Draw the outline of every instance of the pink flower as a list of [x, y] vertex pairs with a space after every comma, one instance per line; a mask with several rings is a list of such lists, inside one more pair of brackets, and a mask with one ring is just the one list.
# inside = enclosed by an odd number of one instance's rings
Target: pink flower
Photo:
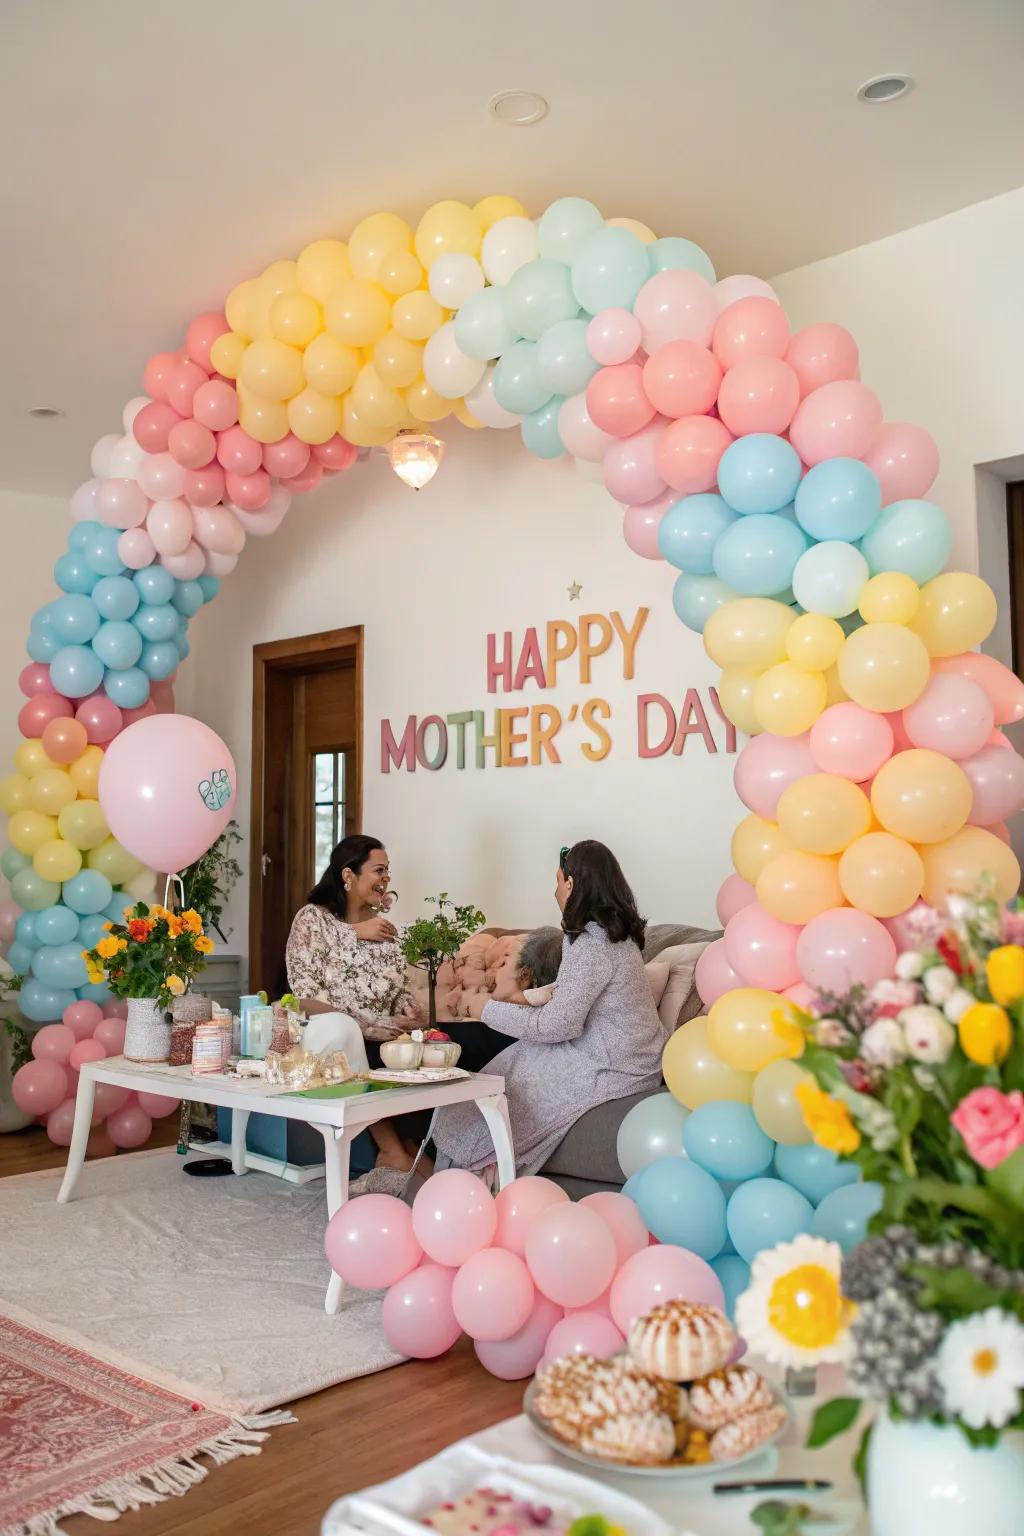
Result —
[[951, 1117], [952, 1123], [962, 1136], [970, 1156], [981, 1166], [989, 1170], [998, 1166], [1024, 1143], [1024, 1094], [1016, 1090], [1007, 1095], [995, 1087], [988, 1086], [975, 1089], [963, 1099]]
[[1006, 944], [1015, 944], [1024, 945], [1024, 912], [1007, 910], [1002, 913], [1000, 925], [1002, 942]]
[[875, 984], [869, 991], [870, 1002], [875, 1006], [875, 1018], [896, 1018], [902, 1010], [919, 1002], [922, 990], [911, 980], [903, 980], [883, 979]]

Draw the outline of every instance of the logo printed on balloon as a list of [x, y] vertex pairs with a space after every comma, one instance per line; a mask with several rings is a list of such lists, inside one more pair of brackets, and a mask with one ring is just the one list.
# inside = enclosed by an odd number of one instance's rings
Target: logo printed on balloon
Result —
[[226, 769], [218, 769], [213, 771], [209, 779], [202, 779], [197, 787], [201, 798], [208, 808], [215, 811], [220, 809], [230, 801], [232, 792], [230, 775]]

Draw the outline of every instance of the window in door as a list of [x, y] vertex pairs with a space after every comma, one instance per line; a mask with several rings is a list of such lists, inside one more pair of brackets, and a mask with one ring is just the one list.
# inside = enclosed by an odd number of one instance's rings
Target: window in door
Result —
[[310, 884], [315, 883], [325, 870], [334, 847], [352, 830], [346, 791], [350, 773], [349, 759], [353, 749], [315, 752], [312, 759], [313, 799], [313, 845]]

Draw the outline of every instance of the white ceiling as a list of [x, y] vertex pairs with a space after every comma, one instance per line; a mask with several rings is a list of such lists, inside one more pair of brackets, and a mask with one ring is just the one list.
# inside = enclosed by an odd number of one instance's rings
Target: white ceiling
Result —
[[[535, 0], [445, 0], [377, 6], [334, 0], [4, 0], [0, 12], [0, 132], [4, 155], [0, 423], [0, 484], [66, 491], [86, 475], [89, 444], [114, 425], [150, 351], [179, 343], [186, 319], [219, 303], [235, 281], [324, 233], [344, 234], [364, 213], [391, 207], [412, 219], [438, 197], [512, 191], [537, 212], [558, 194], [586, 194], [610, 216], [628, 215], [705, 245], [719, 269], [769, 275], [892, 233], [1020, 184], [1024, 141], [1024, 7], [1019, 0]], [[541, 125], [515, 130], [489, 121], [485, 104], [496, 91], [517, 87], [540, 91], [552, 105]], [[863, 79], [890, 71], [910, 72], [918, 88], [890, 106], [863, 106], [853, 95]], [[61, 406], [67, 417], [43, 424], [25, 414], [36, 404]]]

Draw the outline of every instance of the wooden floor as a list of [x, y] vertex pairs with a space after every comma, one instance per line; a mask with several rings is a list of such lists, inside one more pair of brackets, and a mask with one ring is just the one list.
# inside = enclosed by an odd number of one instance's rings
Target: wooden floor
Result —
[[[222, 1468], [212, 1468], [206, 1480], [183, 1497], [120, 1518], [111, 1529], [114, 1536], [251, 1536], [315, 1536], [328, 1505], [338, 1496], [398, 1474], [456, 1440], [520, 1411], [523, 1385], [492, 1379], [478, 1364], [465, 1339], [449, 1355], [433, 1362], [414, 1362], [339, 1385], [289, 1405], [299, 1422], [272, 1430], [258, 1457], [242, 1457]], [[53, 1146], [40, 1128], [0, 1136], [0, 1177], [63, 1165], [67, 1150]], [[71, 1536], [97, 1536], [97, 1522], [82, 1515], [61, 1523]], [[177, 1132], [177, 1116], [157, 1123], [153, 1144], [173, 1144]], [[90, 1156], [108, 1156], [113, 1150], [101, 1129], [90, 1141]]]

